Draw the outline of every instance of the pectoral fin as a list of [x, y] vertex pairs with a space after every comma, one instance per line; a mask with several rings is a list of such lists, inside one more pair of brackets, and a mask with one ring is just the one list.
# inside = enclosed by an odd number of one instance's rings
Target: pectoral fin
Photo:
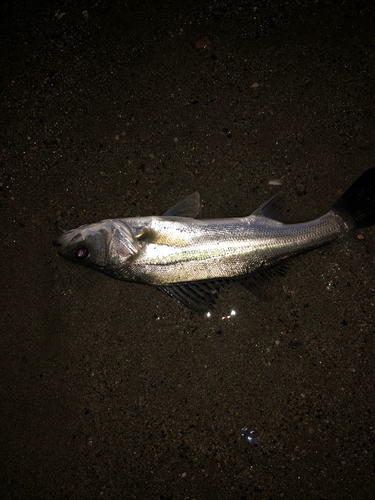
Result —
[[137, 240], [140, 242], [154, 242], [155, 238], [155, 232], [151, 229], [147, 227], [143, 227], [141, 231], [136, 235]]

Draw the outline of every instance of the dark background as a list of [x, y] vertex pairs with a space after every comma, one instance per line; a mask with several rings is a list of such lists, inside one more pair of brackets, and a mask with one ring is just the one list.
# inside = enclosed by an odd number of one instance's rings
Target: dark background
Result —
[[[235, 283], [224, 290], [211, 319], [186, 310], [153, 288], [115, 281], [59, 258], [51, 242], [62, 231], [109, 217], [160, 214], [197, 189], [203, 200], [202, 217], [246, 216], [281, 188], [286, 194], [291, 221], [309, 220], [323, 214], [360, 174], [374, 165], [375, 139], [374, 97], [375, 19], [373, 1], [142, 1], [62, 1], [4, 2], [1, 8], [1, 152], [0, 207], [1, 212], [0, 457], [0, 499], [279, 499], [374, 499], [374, 321], [375, 231], [372, 227], [294, 260], [286, 277], [268, 284], [269, 301], [259, 301]], [[214, 47], [196, 50], [195, 42], [207, 35]]]

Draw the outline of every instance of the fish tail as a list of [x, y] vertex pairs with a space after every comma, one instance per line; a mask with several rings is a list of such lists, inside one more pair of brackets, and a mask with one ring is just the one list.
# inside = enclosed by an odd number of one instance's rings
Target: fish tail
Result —
[[358, 229], [371, 226], [375, 224], [375, 168], [371, 168], [362, 174], [348, 189], [338, 200], [333, 206], [331, 210], [337, 212], [348, 225], [350, 230], [358, 230]]

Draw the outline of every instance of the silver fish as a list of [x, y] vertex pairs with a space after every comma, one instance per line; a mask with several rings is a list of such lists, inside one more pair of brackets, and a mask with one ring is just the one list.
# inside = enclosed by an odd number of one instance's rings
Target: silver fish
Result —
[[248, 289], [253, 289], [270, 268], [275, 273], [275, 266], [288, 257], [316, 248], [329, 243], [346, 233], [375, 223], [375, 167], [365, 172], [339, 199], [327, 213], [317, 219], [308, 222], [288, 224], [283, 221], [283, 194], [279, 193], [268, 200], [249, 216], [236, 218], [196, 220], [200, 207], [199, 193], [195, 193], [173, 207], [161, 216], [138, 217], [106, 220], [96, 223], [82, 226], [64, 233], [54, 241], [60, 255], [72, 261], [92, 268], [116, 279], [152, 285], [184, 305], [198, 311], [207, 311], [213, 306], [220, 286], [224, 280], [235, 278]]

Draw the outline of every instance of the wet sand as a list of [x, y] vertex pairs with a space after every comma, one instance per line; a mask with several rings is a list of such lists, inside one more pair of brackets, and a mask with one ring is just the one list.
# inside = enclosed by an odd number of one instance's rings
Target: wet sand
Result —
[[2, 223], [0, 373], [0, 498], [5, 499], [248, 499], [369, 500], [374, 498], [374, 350], [375, 227], [362, 230], [293, 260], [285, 277], [269, 281], [266, 300], [259, 300], [236, 283], [225, 287], [210, 318], [189, 311], [151, 287], [118, 282], [59, 258], [51, 240], [65, 230], [107, 218], [159, 214], [198, 189], [202, 197], [202, 218], [246, 216], [277, 191], [285, 191], [290, 221], [310, 220], [324, 213], [360, 174], [375, 164], [374, 6], [372, 2], [294, 1], [121, 2], [117, 1], [8, 2], [1, 7], [1, 150], [0, 207]]

